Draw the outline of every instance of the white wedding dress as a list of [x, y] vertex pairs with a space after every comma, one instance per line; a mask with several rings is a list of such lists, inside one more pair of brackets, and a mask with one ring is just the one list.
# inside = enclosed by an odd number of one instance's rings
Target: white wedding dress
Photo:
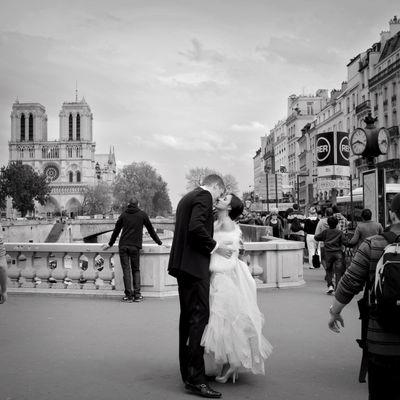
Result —
[[257, 302], [256, 284], [247, 265], [238, 258], [241, 233], [239, 226], [235, 224], [235, 229], [229, 232], [223, 231], [215, 231], [214, 238], [218, 243], [230, 242], [235, 250], [231, 258], [227, 259], [217, 254], [211, 255], [210, 269], [211, 273], [210, 290], [210, 317], [202, 338], [202, 344], [205, 349], [205, 356], [206, 373], [210, 375], [217, 374], [223, 364], [229, 363], [231, 367], [250, 371], [255, 374], [264, 374], [264, 361], [272, 353], [272, 346], [262, 334], [262, 328], [264, 324], [264, 318], [258, 307]]

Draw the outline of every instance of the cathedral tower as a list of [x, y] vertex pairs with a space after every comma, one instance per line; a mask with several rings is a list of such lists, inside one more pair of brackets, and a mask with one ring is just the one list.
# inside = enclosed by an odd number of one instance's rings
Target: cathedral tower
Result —
[[12, 107], [11, 118], [11, 142], [30, 142], [47, 141], [47, 117], [45, 107], [38, 103], [20, 103], [17, 99]]
[[78, 141], [91, 142], [93, 141], [92, 128], [92, 122], [93, 116], [89, 106], [83, 97], [81, 101], [69, 102], [64, 102], [59, 114], [60, 124], [60, 141]]

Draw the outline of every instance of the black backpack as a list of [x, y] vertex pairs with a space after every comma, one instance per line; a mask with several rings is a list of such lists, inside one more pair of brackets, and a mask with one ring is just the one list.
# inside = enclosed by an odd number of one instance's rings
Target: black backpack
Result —
[[295, 233], [301, 231], [303, 229], [299, 220], [297, 217], [294, 217], [292, 221], [291, 220], [290, 230]]
[[390, 231], [382, 233], [389, 244], [385, 247], [384, 252], [377, 264], [375, 274], [374, 282], [371, 293], [371, 303], [370, 301], [371, 310], [383, 329], [389, 332], [400, 333], [400, 236]]

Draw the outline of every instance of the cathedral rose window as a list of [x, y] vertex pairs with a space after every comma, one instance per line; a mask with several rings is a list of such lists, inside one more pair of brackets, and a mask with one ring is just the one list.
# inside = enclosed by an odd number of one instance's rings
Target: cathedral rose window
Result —
[[58, 167], [54, 165], [50, 165], [50, 166], [45, 167], [44, 172], [46, 176], [49, 181], [52, 181], [56, 180], [59, 176], [59, 171]]

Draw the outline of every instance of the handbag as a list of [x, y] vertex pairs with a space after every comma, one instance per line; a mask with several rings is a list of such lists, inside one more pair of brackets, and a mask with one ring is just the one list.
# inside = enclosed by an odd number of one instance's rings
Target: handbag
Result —
[[314, 255], [312, 257], [312, 263], [313, 267], [317, 269], [320, 268], [321, 264], [320, 262], [320, 258], [317, 252], [317, 250]]

